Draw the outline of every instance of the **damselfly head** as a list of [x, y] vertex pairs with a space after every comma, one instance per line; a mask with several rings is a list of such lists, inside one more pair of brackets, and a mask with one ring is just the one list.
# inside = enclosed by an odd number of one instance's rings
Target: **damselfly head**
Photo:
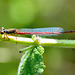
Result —
[[4, 27], [1, 27], [1, 31], [5, 30], [4, 29]]
[[2, 35], [4, 32], [4, 27], [1, 27], [0, 32]]

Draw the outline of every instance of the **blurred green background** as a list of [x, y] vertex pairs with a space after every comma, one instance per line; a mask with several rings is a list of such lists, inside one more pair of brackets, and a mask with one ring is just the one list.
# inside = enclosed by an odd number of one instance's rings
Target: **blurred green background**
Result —
[[[61, 27], [65, 29], [66, 30], [75, 30], [75, 0], [0, 0], [0, 27], [11, 28], [30, 28], [53, 27]], [[44, 62], [46, 66], [46, 68], [43, 75], [75, 75], [75, 49], [73, 48], [63, 48], [49, 47], [45, 47], [45, 53], [43, 54]], [[0, 41], [0, 75], [17, 75], [18, 67], [20, 60], [23, 54], [21, 54], [20, 55], [19, 50], [27, 46], [25, 45], [24, 45], [13, 43], [8, 43], [4, 41]], [[75, 35], [73, 34], [65, 34], [67, 35], [63, 35], [51, 37], [49, 38], [60, 39], [70, 39], [74, 40], [75, 39]]]

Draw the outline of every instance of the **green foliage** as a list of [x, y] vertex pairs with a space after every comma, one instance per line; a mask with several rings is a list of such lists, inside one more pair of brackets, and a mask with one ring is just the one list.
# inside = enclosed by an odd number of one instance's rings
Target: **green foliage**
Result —
[[20, 49], [19, 53], [22, 53], [28, 50], [33, 50], [31, 49], [35, 47], [32, 45], [31, 46], [21, 49]]
[[[34, 20], [36, 12], [35, 5], [33, 1], [29, 0], [17, 0], [19, 1], [16, 0], [15, 1], [11, 1], [10, 10], [10, 14], [11, 18], [17, 22], [18, 22], [25, 25], [29, 24]], [[21, 25], [20, 26], [21, 28]]]
[[42, 54], [44, 53], [44, 48], [41, 46], [36, 46], [32, 49], [27, 51], [26, 52], [21, 59], [21, 61], [19, 66], [18, 75], [42, 75], [42, 74], [44, 70], [45, 66], [43, 62]]

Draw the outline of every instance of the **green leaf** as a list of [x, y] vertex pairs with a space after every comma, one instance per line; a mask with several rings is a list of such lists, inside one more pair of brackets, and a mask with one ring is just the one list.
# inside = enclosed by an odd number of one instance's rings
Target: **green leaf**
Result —
[[42, 75], [43, 72], [45, 68], [45, 66], [43, 62], [43, 58], [42, 55], [44, 52], [44, 48], [41, 46], [37, 46], [35, 47], [31, 50], [26, 51], [26, 52], [21, 59], [21, 60], [18, 71], [18, 75]]

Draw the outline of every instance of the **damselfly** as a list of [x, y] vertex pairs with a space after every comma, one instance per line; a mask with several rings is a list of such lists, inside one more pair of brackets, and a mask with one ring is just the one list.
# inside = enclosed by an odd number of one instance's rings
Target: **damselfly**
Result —
[[20, 35], [24, 34], [28, 34], [33, 35], [33, 34], [41, 36], [54, 36], [58, 34], [71, 33], [75, 33], [75, 30], [69, 31], [65, 31], [63, 28], [59, 27], [54, 27], [42, 28], [28, 29], [25, 28], [21, 29], [15, 29], [17, 28], [9, 29], [4, 29], [4, 27], [1, 27], [0, 32], [2, 34], [6, 33], [7, 34], [22, 34]]

